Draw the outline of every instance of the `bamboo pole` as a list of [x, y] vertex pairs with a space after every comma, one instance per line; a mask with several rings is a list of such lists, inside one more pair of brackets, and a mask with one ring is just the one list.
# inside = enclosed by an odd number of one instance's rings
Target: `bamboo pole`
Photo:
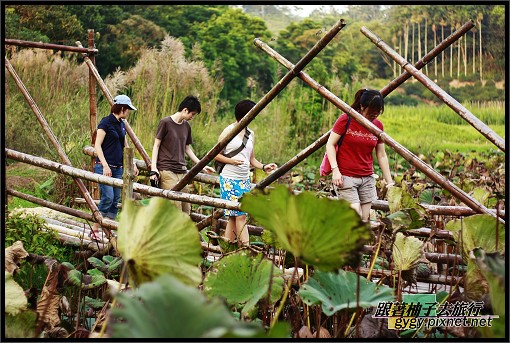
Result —
[[45, 49], [50, 49], [74, 52], [92, 54], [97, 54], [98, 50], [94, 48], [90, 48], [78, 47], [62, 45], [46, 43], [38, 42], [27, 41], [14, 39], [4, 39], [4, 45], [11, 45], [29, 47]]
[[[248, 230], [250, 235], [261, 236], [264, 229], [262, 227], [253, 225], [247, 225]], [[201, 222], [209, 218], [211, 216], [202, 215], [204, 214], [195, 213], [191, 213], [191, 219], [199, 224]], [[227, 220], [223, 219], [218, 219], [218, 223], [221, 228], [225, 229], [228, 222]], [[203, 229], [204, 228], [199, 228], [199, 230]]]
[[126, 199], [133, 200], [133, 186], [134, 176], [133, 155], [134, 153], [133, 148], [124, 148], [124, 156], [123, 166], [124, 164], [123, 173], [123, 181], [122, 196], [121, 198], [123, 203], [125, 203]]
[[316, 151], [326, 143], [329, 137], [331, 130], [329, 130], [318, 139], [311, 144], [278, 168], [259, 182], [255, 187], [259, 189], [263, 189], [270, 185], [273, 182], [290, 170], [299, 163]]
[[[470, 208], [465, 206], [452, 206], [432, 205], [424, 203], [419, 203], [419, 205], [425, 209], [429, 214], [433, 215], [437, 215], [458, 216], [456, 217], [464, 216], [468, 216], [478, 214]], [[372, 203], [372, 209], [378, 210], [389, 211], [389, 206], [387, 201], [383, 200], [374, 200]], [[503, 219], [505, 216], [505, 210], [499, 210], [499, 216]], [[492, 213], [497, 214], [498, 213], [498, 209], [489, 209]]]
[[[386, 133], [378, 128], [371, 122], [340, 99], [323, 86], [314, 80], [302, 71], [298, 76], [329, 101], [347, 114], [389, 146], [432, 180], [450, 192], [455, 197], [463, 202], [477, 213], [485, 213], [497, 218], [497, 216], [482, 205], [436, 171], [403, 146], [397, 142]], [[263, 50], [267, 52], [279, 62], [287, 68], [291, 68], [292, 64], [272, 49], [258, 39], [256, 39], [255, 44], [260, 47], [264, 46]], [[498, 218], [503, 223], [505, 222], [500, 218]]]
[[[475, 26], [474, 22], [470, 20], [463, 25], [430, 51], [420, 60], [413, 66], [417, 69], [421, 69], [425, 66], [434, 58], [456, 41], [466, 33]], [[384, 98], [413, 75], [405, 70], [402, 74], [396, 78], [383, 88], [379, 91], [382, 94]]]
[[[219, 176], [211, 175], [203, 173], [198, 173], [194, 178], [195, 181], [197, 181], [213, 185], [219, 185]], [[148, 171], [147, 165], [144, 161], [136, 159], [133, 159], [134, 162], [139, 170], [143, 170]], [[91, 156], [97, 156], [97, 153], [95, 152], [95, 148], [90, 146], [85, 146], [83, 149], [84, 154]], [[252, 183], [252, 188], [256, 185]]]
[[[108, 101], [111, 107], [113, 104], [113, 98], [106, 85], [99, 74], [96, 68], [87, 55], [83, 53], [83, 57], [85, 62], [96, 79], [100, 87]], [[133, 143], [147, 165], [150, 167], [151, 161], [148, 155], [140, 141], [129, 124], [127, 120], [122, 119], [125, 125], [126, 131]], [[77, 41], [76, 43], [79, 47], [83, 47], [82, 46], [81, 42]]]
[[[89, 71], [89, 108], [90, 106], [89, 115], [89, 119], [91, 139], [91, 144], [94, 145], [95, 141], [95, 136], [97, 124], [97, 115], [96, 92], [96, 81], [94, 75], [90, 69]], [[99, 198], [99, 190], [98, 185], [94, 183], [90, 183], [90, 189], [92, 198], [96, 199]], [[94, 30], [89, 28], [88, 33], [88, 48], [93, 49], [95, 45], [94, 42]], [[91, 63], [95, 66], [95, 54], [90, 54]], [[91, 158], [91, 171], [95, 170], [94, 169], [95, 163], [95, 158]]]
[[[37, 166], [70, 176], [73, 176], [119, 188], [123, 188], [123, 180], [94, 173], [58, 163], [42, 158], [22, 153], [6, 148], [5, 153], [6, 157], [22, 162]], [[193, 194], [161, 189], [140, 184], [134, 182], [133, 187], [133, 191], [144, 194], [163, 197], [168, 199], [204, 205], [235, 210], [239, 210], [239, 204], [236, 202]]]
[[[433, 263], [452, 263], [463, 264], [462, 260], [462, 256], [454, 254], [436, 253], [425, 252], [424, 255], [427, 260]], [[364, 252], [373, 253], [376, 249], [376, 247], [367, 245], [364, 245], [361, 250]], [[393, 254], [390, 250], [386, 250], [385, 253], [388, 258]]]
[[[50, 141], [57, 151], [65, 165], [72, 166], [71, 162], [65, 152], [57, 138], [49, 126], [40, 110], [14, 69], [6, 57], [4, 57], [5, 63], [8, 70], [34, 113]], [[82, 180], [77, 178], [73, 178], [78, 187], [86, 200], [88, 205], [97, 221], [101, 223], [103, 218], [88, 191]]]
[[[7, 195], [11, 195], [45, 207], [64, 213], [83, 219], [94, 222], [96, 222], [96, 220], [92, 214], [71, 208], [42, 199], [26, 194], [22, 193], [10, 188], [7, 188], [6, 193]], [[102, 228], [106, 227], [110, 229], [116, 230], [117, 226], [116, 222], [110, 220], [105, 218], [101, 224]]]
[[[456, 284], [463, 285], [462, 278], [453, 276], [431, 275], [425, 278], [418, 276], [416, 277], [417, 281], [426, 283], [437, 284], [443, 284], [447, 285]], [[384, 271], [375, 269], [372, 272], [372, 277], [376, 277], [380, 278], [384, 276], [389, 277], [393, 275], [391, 271], [385, 270]], [[352, 271], [354, 271], [362, 275], [368, 275], [369, 271], [369, 268], [360, 267]]]
[[292, 80], [336, 35], [345, 25], [344, 20], [340, 19], [314, 46], [296, 65], [293, 69], [288, 72], [244, 117], [240, 122], [238, 122], [226, 137], [215, 145], [173, 188], [176, 191], [180, 190], [186, 186], [197, 173], [201, 170], [216, 156], [221, 152], [224, 147], [256, 117], [260, 111], [264, 109]]
[[498, 135], [484, 123], [475, 116], [461, 104], [441, 88], [429, 78], [413, 66], [388, 45], [380, 38], [365, 27], [364, 26], [359, 30], [379, 48], [399, 64], [403, 68], [411, 74], [436, 96], [457, 113], [466, 121], [491, 142], [504, 152], [505, 152], [505, 140]]

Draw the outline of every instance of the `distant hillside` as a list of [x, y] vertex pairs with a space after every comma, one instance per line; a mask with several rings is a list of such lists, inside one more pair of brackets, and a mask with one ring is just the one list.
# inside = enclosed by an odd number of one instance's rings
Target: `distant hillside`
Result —
[[265, 21], [268, 28], [276, 37], [280, 31], [284, 29], [292, 22], [297, 22], [303, 20], [303, 18], [291, 12], [290, 6], [278, 5], [241, 5], [243, 11], [248, 14], [259, 17]]

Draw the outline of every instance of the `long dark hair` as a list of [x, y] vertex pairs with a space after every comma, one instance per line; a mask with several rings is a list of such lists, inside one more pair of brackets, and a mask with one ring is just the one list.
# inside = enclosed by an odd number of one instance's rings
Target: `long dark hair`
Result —
[[380, 111], [381, 115], [384, 111], [384, 100], [382, 95], [379, 91], [371, 89], [361, 89], [356, 92], [354, 101], [351, 107], [358, 112], [361, 112], [361, 107], [366, 108], [371, 112], [375, 112]]

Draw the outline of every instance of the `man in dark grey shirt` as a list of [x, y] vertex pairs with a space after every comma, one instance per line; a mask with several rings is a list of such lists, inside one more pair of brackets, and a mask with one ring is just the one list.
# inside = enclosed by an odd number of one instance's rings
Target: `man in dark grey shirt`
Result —
[[[159, 122], [152, 153], [151, 170], [160, 174], [160, 184], [162, 189], [171, 189], [182, 179], [187, 172], [185, 157], [186, 153], [195, 164], [200, 161], [191, 149], [192, 140], [191, 127], [188, 121], [201, 112], [201, 106], [199, 100], [194, 96], [187, 96], [180, 104], [177, 112], [170, 116], [164, 118]], [[185, 202], [173, 201], [177, 207], [187, 214], [191, 214], [191, 204]], [[208, 173], [213, 173], [214, 169], [206, 165], [203, 170]], [[187, 192], [191, 191], [188, 184], [182, 191]], [[157, 175], [152, 175], [150, 179], [155, 179]]]

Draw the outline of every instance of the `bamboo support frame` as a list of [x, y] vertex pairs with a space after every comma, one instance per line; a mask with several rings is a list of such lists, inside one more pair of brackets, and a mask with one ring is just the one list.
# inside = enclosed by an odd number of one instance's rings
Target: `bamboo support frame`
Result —
[[[73, 176], [119, 188], [122, 188], [124, 183], [122, 179], [113, 178], [65, 165], [39, 157], [26, 154], [5, 148], [5, 157], [22, 162], [37, 166], [70, 176]], [[194, 203], [197, 204], [229, 209], [234, 210], [239, 210], [239, 204], [236, 202], [187, 193], [161, 189], [144, 185], [137, 183], [133, 183], [133, 191], [147, 195], [163, 197], [168, 199]]]
[[[96, 68], [90, 59], [86, 54], [83, 54], [84, 60], [85, 62], [96, 79], [99, 85], [111, 107], [113, 104], [113, 98], [106, 85], [99, 74]], [[126, 131], [133, 143], [147, 165], [150, 167], [151, 161], [148, 155], [140, 141], [127, 121], [128, 120], [123, 119], [126, 129]], [[82, 46], [81, 42], [77, 41], [76, 44], [80, 47]]]
[[224, 147], [256, 117], [260, 111], [264, 109], [294, 78], [336, 35], [345, 25], [344, 19], [340, 19], [314, 46], [296, 65], [293, 69], [288, 72], [262, 99], [258, 101], [256, 105], [244, 116], [242, 120], [235, 125], [234, 128], [203, 157], [172, 189], [176, 191], [180, 190], [186, 186], [197, 173], [201, 170], [216, 156], [221, 152]]
[[[314, 152], [326, 144], [328, 138], [331, 131], [331, 129], [299, 153], [264, 179], [259, 182], [256, 187], [262, 189], [266, 187]], [[441, 52], [456, 41], [466, 32], [474, 26], [473, 22], [467, 22], [457, 31], [452, 34], [444, 40], [420, 60], [414, 67], [420, 69]], [[256, 39], [254, 43], [261, 49], [283, 65], [288, 69], [292, 69], [294, 65], [282, 57], [266, 44], [263, 43], [260, 39]], [[380, 91], [383, 97], [390, 93], [409, 78], [413, 75], [404, 70], [404, 73], [392, 81]], [[300, 72], [298, 76], [306, 83], [315, 82], [304, 72]]]
[[[94, 145], [95, 141], [95, 135], [97, 124], [97, 117], [96, 88], [96, 81], [94, 75], [90, 69], [89, 72], [89, 116], [90, 130], [91, 144]], [[98, 185], [94, 183], [90, 183], [91, 196], [95, 199], [99, 198], [99, 190]], [[88, 31], [88, 48], [91, 49], [95, 47], [94, 40], [94, 30], [90, 29]], [[95, 65], [95, 54], [89, 54], [89, 57], [93, 65]], [[95, 158], [91, 158], [91, 170], [94, 170], [95, 162]]]
[[4, 44], [9, 45], [38, 48], [45, 49], [49, 49], [67, 51], [80, 53], [93, 54], [97, 54], [98, 50], [94, 48], [89, 48], [70, 46], [55, 44], [28, 41], [13, 39], [4, 39]]
[[[376, 136], [409, 162], [435, 182], [451, 193], [456, 198], [463, 202], [477, 213], [484, 213], [492, 216], [504, 223], [503, 219], [499, 218], [493, 213], [440, 174], [420, 159], [410, 151], [392, 138], [386, 133], [377, 127], [371, 122], [332, 93], [328, 89], [321, 85], [303, 72], [299, 72], [299, 77], [329, 101], [350, 116], [369, 131]], [[284, 66], [290, 68], [292, 64], [268, 46], [258, 39], [256, 39], [255, 44], [260, 47], [264, 46], [264, 50]]]
[[[476, 25], [474, 23], [471, 19], [463, 25], [440, 43], [437, 45], [417, 62], [414, 66], [417, 69], [422, 69], [429, 62], [461, 37]], [[404, 72], [379, 91], [385, 97], [412, 76], [408, 71], [404, 70]]]
[[388, 45], [380, 38], [365, 27], [363, 26], [360, 30], [364, 35], [372, 41], [375, 45], [389, 56], [404, 69], [411, 74], [428, 89], [448, 106], [452, 109], [486, 138], [504, 152], [505, 152], [505, 140], [497, 134], [484, 123], [475, 116], [461, 104], [420, 71], [413, 66]]
[[[35, 115], [52, 144], [56, 149], [60, 157], [64, 163], [69, 166], [73, 166], [57, 138], [52, 131], [40, 110], [14, 69], [6, 57], [4, 57], [5, 63], [7, 68]], [[93, 200], [82, 180], [78, 178], [73, 178], [79, 189], [83, 195], [96, 220], [101, 223], [103, 218]]]

